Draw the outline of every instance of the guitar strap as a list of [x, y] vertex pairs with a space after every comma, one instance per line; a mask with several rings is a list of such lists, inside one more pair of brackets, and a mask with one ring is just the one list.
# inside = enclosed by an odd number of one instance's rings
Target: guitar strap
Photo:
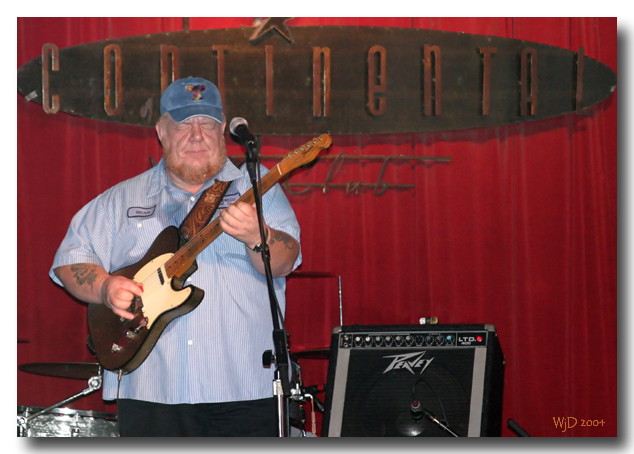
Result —
[[218, 207], [231, 182], [232, 181], [222, 181], [216, 180], [215, 183], [204, 192], [184, 220], [179, 228], [179, 232], [182, 238], [187, 242], [192, 238], [203, 228], [208, 224]]

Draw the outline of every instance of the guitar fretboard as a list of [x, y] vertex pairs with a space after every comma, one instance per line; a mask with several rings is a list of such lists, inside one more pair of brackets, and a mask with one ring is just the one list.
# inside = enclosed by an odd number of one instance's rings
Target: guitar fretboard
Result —
[[[181, 275], [191, 267], [197, 256], [219, 236], [224, 232], [220, 226], [219, 216], [196, 234], [185, 246], [184, 246], [175, 253], [165, 264], [165, 268], [168, 278]], [[283, 175], [279, 169], [279, 164], [262, 177], [260, 191], [263, 196], [266, 193], [280, 180]], [[255, 199], [252, 187], [234, 203], [242, 202], [253, 204]]]

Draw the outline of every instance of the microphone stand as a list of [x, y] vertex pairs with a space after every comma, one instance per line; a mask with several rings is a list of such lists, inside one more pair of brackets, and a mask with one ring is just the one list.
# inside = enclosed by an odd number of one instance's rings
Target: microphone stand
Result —
[[454, 432], [447, 426], [438, 420], [431, 412], [426, 409], [422, 409], [423, 413], [427, 419], [428, 419], [439, 427], [454, 437], [459, 437], [459, 435], [458, 435]]
[[244, 145], [247, 150], [246, 163], [253, 190], [263, 249], [261, 253], [264, 265], [270, 303], [273, 326], [274, 355], [269, 349], [263, 353], [263, 363], [265, 367], [270, 367], [271, 363], [275, 363], [276, 368], [273, 383], [273, 389], [277, 402], [278, 437], [290, 437], [289, 401], [291, 394], [289, 378], [288, 350], [285, 331], [280, 326], [278, 315], [279, 304], [275, 293], [270, 262], [270, 252], [265, 234], [258, 178], [256, 172], [259, 163], [259, 159], [254, 141], [249, 141]]

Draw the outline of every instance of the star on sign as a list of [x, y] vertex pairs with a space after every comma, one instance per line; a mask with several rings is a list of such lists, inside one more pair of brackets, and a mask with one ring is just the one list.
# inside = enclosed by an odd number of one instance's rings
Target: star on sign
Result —
[[256, 23], [254, 31], [250, 39], [251, 43], [264, 38], [273, 32], [277, 32], [283, 38], [290, 43], [292, 43], [293, 39], [289, 30], [285, 22], [293, 18], [289, 17], [285, 18], [280, 18], [271, 17], [264, 19], [259, 19], [259, 23], [257, 23], [258, 19], [256, 19]]

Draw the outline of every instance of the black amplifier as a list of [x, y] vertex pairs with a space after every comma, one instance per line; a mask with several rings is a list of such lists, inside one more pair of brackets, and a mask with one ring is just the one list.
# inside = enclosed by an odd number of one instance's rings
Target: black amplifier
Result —
[[441, 325], [343, 326], [334, 328], [331, 344], [322, 434], [329, 437], [362, 436], [392, 437], [409, 436], [429, 437], [442, 436], [501, 436], [502, 406], [504, 378], [504, 358], [494, 325], [481, 324], [476, 325]]

